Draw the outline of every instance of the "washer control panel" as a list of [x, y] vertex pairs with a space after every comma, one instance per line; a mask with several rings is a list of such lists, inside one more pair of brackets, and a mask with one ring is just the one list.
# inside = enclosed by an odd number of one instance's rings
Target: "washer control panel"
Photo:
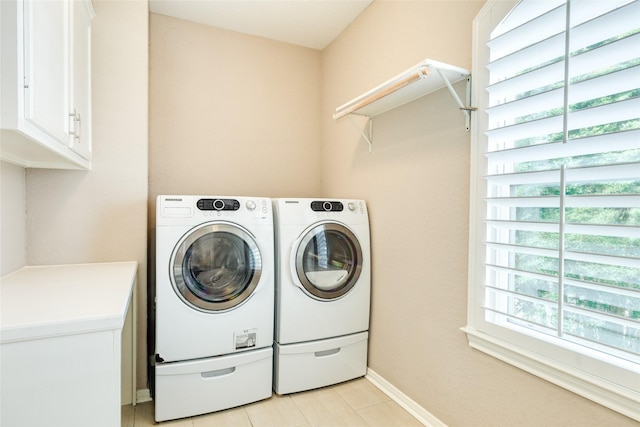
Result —
[[216, 210], [217, 211], [235, 211], [240, 209], [240, 201], [233, 199], [199, 199], [197, 202], [197, 207], [199, 210], [206, 211]]

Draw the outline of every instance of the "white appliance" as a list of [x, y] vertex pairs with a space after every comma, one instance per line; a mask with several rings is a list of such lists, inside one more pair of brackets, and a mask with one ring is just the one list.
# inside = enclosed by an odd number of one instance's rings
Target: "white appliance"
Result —
[[370, 304], [370, 266], [371, 262], [369, 224], [367, 208], [364, 200], [273, 199], [276, 235], [276, 319], [274, 353], [274, 390], [279, 394], [286, 394], [330, 385], [365, 375], [367, 363], [367, 350]]
[[274, 312], [274, 233], [271, 199], [256, 197], [176, 196], [164, 195], [157, 198], [156, 223], [155, 348], [155, 420], [162, 421], [220, 410], [271, 397]]

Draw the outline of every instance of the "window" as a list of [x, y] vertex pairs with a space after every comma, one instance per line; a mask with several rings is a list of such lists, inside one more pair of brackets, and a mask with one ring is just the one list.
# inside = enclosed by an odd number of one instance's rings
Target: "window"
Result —
[[468, 334], [470, 345], [640, 421], [640, 19], [640, 0], [523, 0], [516, 4], [490, 0], [474, 21], [474, 103], [478, 108], [472, 139], [470, 257]]

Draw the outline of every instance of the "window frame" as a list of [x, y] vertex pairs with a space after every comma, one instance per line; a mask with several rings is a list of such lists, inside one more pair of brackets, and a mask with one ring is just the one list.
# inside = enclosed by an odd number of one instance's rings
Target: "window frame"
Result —
[[485, 45], [491, 32], [519, 1], [488, 0], [473, 21], [472, 36], [472, 105], [477, 107], [471, 130], [469, 248], [467, 325], [461, 329], [466, 333], [471, 347], [519, 368], [640, 422], [640, 363], [634, 363], [533, 331], [515, 327], [508, 329], [485, 320], [483, 307], [484, 295], [483, 290], [486, 228], [484, 223], [486, 208], [486, 184], [487, 162], [484, 154], [487, 150], [487, 138], [484, 134], [488, 127], [486, 110], [489, 100], [486, 88], [489, 80], [489, 73], [486, 66], [489, 60], [489, 48]]

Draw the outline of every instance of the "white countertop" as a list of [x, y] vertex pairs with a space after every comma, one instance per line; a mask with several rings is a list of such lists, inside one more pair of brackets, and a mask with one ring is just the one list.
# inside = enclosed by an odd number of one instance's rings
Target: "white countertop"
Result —
[[0, 279], [0, 343], [103, 330], [119, 329], [123, 327], [137, 272], [137, 262], [123, 262], [46, 266], [27, 266]]

